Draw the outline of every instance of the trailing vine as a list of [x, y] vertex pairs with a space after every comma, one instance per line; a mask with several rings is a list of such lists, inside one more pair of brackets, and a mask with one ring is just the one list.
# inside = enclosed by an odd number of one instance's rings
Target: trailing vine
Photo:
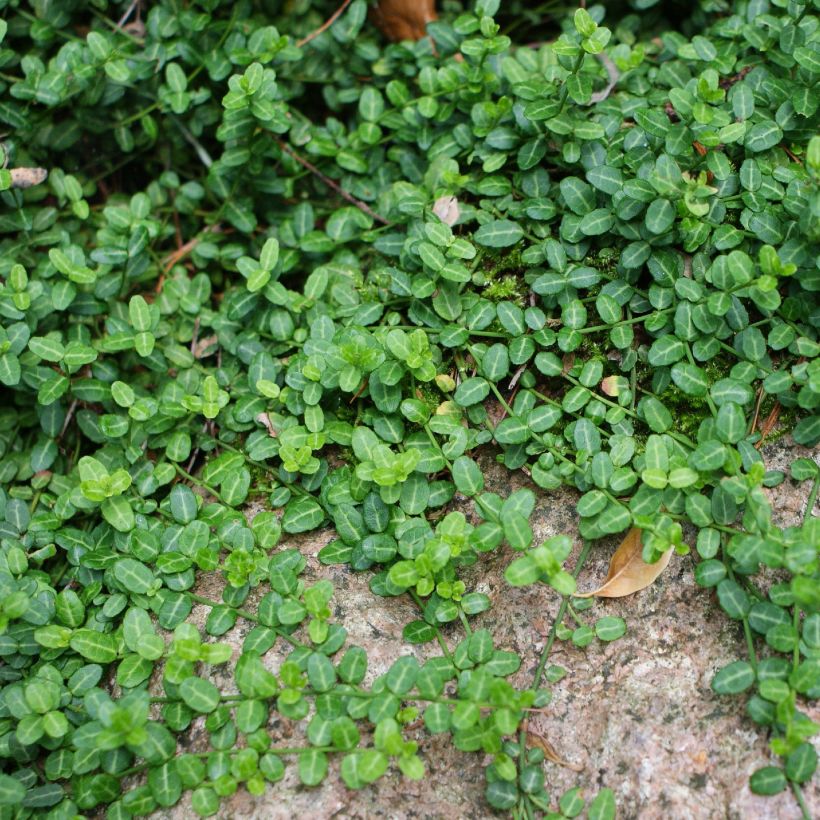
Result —
[[[801, 788], [816, 773], [815, 724], [803, 709], [820, 694], [820, 467], [808, 456], [793, 459], [788, 480], [804, 483], [807, 505], [801, 526], [775, 525], [767, 491], [788, 478], [767, 466], [759, 449], [780, 424], [800, 446], [820, 443], [820, 274], [820, 139], [817, 135], [820, 23], [817, 0], [702, 0], [675, 31], [652, 0], [560, 10], [548, 22], [527, 4], [446, 0], [420, 40], [388, 44], [367, 19], [368, 4], [207, 0], [142, 2], [0, 0], [0, 202], [0, 818], [138, 817], [175, 804], [188, 792], [195, 813], [211, 817], [236, 790], [272, 794], [291, 765], [307, 788], [321, 784], [334, 766], [349, 789], [361, 789], [396, 767], [407, 779], [425, 778], [425, 764], [409, 726], [448, 736], [456, 749], [487, 755], [486, 798], [491, 807], [521, 817], [615, 817], [614, 792], [604, 787], [586, 803], [578, 787], [551, 803], [542, 747], [528, 743], [528, 716], [549, 706], [549, 656], [555, 641], [616, 641], [628, 627], [620, 617], [586, 619], [593, 602], [575, 596], [577, 576], [596, 541], [638, 528], [647, 567], [676, 552], [696, 559], [695, 577], [743, 632], [749, 655], [718, 670], [711, 684], [717, 695], [745, 695], [747, 713], [781, 761], [753, 773], [750, 787], [759, 795], [791, 790], [803, 816], [811, 816]], [[402, 630], [408, 652], [377, 673], [333, 616], [334, 589], [327, 579], [304, 580], [306, 560], [290, 537], [328, 527], [335, 531], [318, 560], [367, 574], [373, 596], [409, 596], [418, 613]], [[561, 603], [528, 689], [510, 683], [522, 660], [472, 619], [492, 606], [463, 570], [503, 551], [509, 589], [542, 583]], [[531, 520], [537, 497], [529, 486], [503, 495], [485, 490], [479, 447], [547, 494], [566, 484], [576, 490], [583, 551], [572, 565], [569, 534], [537, 542]], [[178, 738], [201, 723], [208, 749], [181, 753]], [[292, 744], [274, 741], [268, 726], [276, 716], [298, 726]], [[239, 622], [248, 627], [238, 654], [223, 638]], [[545, 41], [524, 44], [520, 20], [530, 21]], [[207, 573], [221, 578], [217, 598], [197, 583]], [[191, 616], [194, 606], [208, 609], [203, 631]], [[412, 647], [434, 646], [421, 663]]]

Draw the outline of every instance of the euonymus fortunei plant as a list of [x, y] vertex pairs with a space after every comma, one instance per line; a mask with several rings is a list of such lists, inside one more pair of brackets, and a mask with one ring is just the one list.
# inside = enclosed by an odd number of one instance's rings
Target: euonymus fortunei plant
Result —
[[[596, 540], [639, 527], [645, 562], [692, 550], [697, 577], [744, 632], [749, 654], [721, 669], [711, 685], [718, 694], [745, 694], [748, 712], [783, 762], [754, 772], [752, 790], [768, 795], [790, 787], [807, 816], [801, 788], [817, 767], [805, 702], [820, 695], [820, 522], [813, 516], [820, 471], [809, 457], [793, 461], [789, 479], [807, 484], [803, 526], [777, 527], [765, 491], [786, 477], [767, 468], [758, 448], [777, 417], [801, 446], [820, 442], [819, 272], [820, 142], [817, 131], [820, 28], [817, 0], [705, 0], [674, 30], [651, 0], [556, 12], [543, 43], [524, 43], [520, 22], [547, 30], [528, 4], [480, 1], [475, 6], [447, 0], [418, 43], [386, 44], [357, 0], [317, 36], [308, 38], [335, 9], [328, 2], [0, 0], [0, 110], [4, 166], [0, 176], [0, 818], [146, 815], [190, 792], [194, 812], [209, 817], [237, 789], [274, 792], [288, 765], [311, 787], [335, 767], [352, 790], [374, 782], [391, 767], [421, 779], [426, 768], [406, 728], [420, 718], [429, 733], [448, 733], [458, 749], [490, 755], [485, 796], [492, 807], [525, 816], [575, 817], [584, 806], [577, 790], [550, 804], [539, 748], [528, 748], [522, 721], [550, 701], [544, 670], [553, 639], [613, 640], [625, 631], [619, 618], [570, 629], [562, 621], [580, 564], [568, 571], [569, 536], [533, 542], [534, 492], [486, 493], [476, 449], [485, 445], [547, 493], [567, 483], [576, 489], [585, 556]], [[333, 619], [331, 583], [301, 578], [307, 562], [287, 537], [328, 526], [336, 532], [319, 559], [369, 573], [373, 595], [412, 597], [419, 615], [403, 629], [407, 645], [434, 642], [423, 664], [409, 652], [376, 677], [368, 676], [368, 656]], [[462, 569], [507, 548], [509, 585], [548, 584], [564, 598], [530, 689], [508, 682], [521, 660], [470, 621], [492, 602], [467, 584]], [[176, 739], [196, 721], [205, 722], [208, 750], [179, 754]], [[284, 746], [266, 730], [273, 713], [299, 723], [298, 739]], [[613, 792], [603, 789], [589, 806], [589, 817], [613, 817]], [[220, 640], [239, 620], [249, 624], [239, 655]], [[223, 579], [217, 601], [199, 594], [203, 572]], [[210, 609], [203, 634], [188, 618], [196, 604]]]

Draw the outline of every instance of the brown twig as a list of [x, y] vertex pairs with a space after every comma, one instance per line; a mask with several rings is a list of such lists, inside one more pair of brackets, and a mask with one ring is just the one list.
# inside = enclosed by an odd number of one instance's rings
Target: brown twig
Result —
[[513, 390], [516, 386], [520, 378], [524, 372], [527, 368], [527, 364], [521, 364], [518, 368], [514, 374], [508, 386], [508, 390]]
[[604, 88], [597, 92], [593, 93], [588, 104], [591, 105], [599, 103], [605, 100], [611, 93], [618, 81], [620, 76], [617, 68], [606, 53], [602, 52], [595, 55], [604, 67], [608, 76], [608, 83]]
[[317, 29], [307, 36], [297, 42], [297, 47], [302, 47], [317, 37], [330, 27], [340, 16], [351, 2], [351, 0], [344, 0], [340, 7]]
[[365, 378], [362, 383], [361, 387], [358, 390], [352, 397], [349, 402], [351, 405], [358, 397], [362, 395], [368, 384], [368, 380], [369, 379]]
[[759, 416], [760, 407], [763, 399], [764, 391], [762, 386], [758, 388], [753, 419], [749, 431], [750, 435], [754, 433], [756, 429]]
[[174, 206], [173, 216], [175, 229], [175, 234], [177, 245], [177, 251], [184, 245], [182, 236], [181, 223], [179, 213]]
[[137, 8], [137, 20], [140, 16], [139, 12], [140, 0], [133, 0], [120, 19], [116, 24], [116, 27], [122, 29], [125, 25], [133, 12]]
[[289, 154], [293, 159], [316, 176], [329, 187], [335, 191], [346, 200], [375, 220], [385, 225], [393, 224], [386, 219], [375, 212], [365, 203], [346, 191], [337, 183], [322, 172], [314, 165], [294, 151], [291, 147], [281, 140], [276, 140], [282, 150]]
[[[155, 290], [156, 293], [161, 293], [164, 283], [165, 277], [177, 263], [186, 256], [199, 244], [202, 239], [201, 234], [178, 247], [177, 250], [166, 256], [163, 262], [163, 269], [160, 274]], [[201, 233], [219, 233], [224, 232], [220, 224], [208, 226]]]
[[781, 145], [780, 148], [795, 162], [802, 166], [803, 164], [799, 157], [794, 154], [789, 148], [784, 145]]
[[755, 449], [759, 449], [763, 446], [764, 441], [776, 424], [780, 414], [781, 406], [779, 402], [776, 402], [769, 415], [763, 424], [761, 431], [761, 438], [755, 445]]
[[57, 437], [57, 441], [61, 440], [65, 434], [68, 428], [73, 416], [79, 400], [74, 399], [70, 405], [65, 417], [62, 427]]
[[191, 354], [195, 356], [195, 352], [198, 339], [198, 335], [200, 324], [200, 317], [198, 316], [195, 318], [190, 349]]

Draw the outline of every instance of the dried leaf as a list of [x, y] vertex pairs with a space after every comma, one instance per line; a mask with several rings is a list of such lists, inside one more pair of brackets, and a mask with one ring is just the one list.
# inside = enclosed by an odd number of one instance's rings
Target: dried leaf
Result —
[[445, 195], [438, 198], [434, 204], [433, 209], [433, 213], [444, 223], [449, 226], [453, 226], [457, 221], [460, 215], [460, 210], [457, 198], [454, 196]]
[[611, 397], [617, 397], [619, 393], [619, 376], [608, 376], [603, 379], [601, 383], [601, 390], [607, 395]]
[[275, 438], [277, 436], [277, 432], [268, 414], [264, 412], [256, 415], [256, 421], [266, 427], [270, 436]]
[[578, 764], [573, 764], [562, 757], [548, 740], [541, 735], [527, 730], [526, 738], [528, 747], [536, 747], [542, 750], [546, 759], [561, 766], [576, 772], [582, 772], [584, 767]]
[[381, 0], [378, 4], [371, 9], [371, 18], [377, 27], [390, 39], [394, 41], [411, 40], [415, 41], [427, 36], [426, 24], [437, 19], [435, 7], [435, 0]]
[[613, 555], [605, 583], [596, 590], [574, 596], [580, 598], [596, 596], [601, 597], [622, 597], [646, 588], [656, 580], [668, 564], [672, 553], [672, 549], [667, 550], [655, 564], [647, 564], [642, 557], [641, 529], [633, 527]]
[[11, 188], [25, 189], [42, 183], [48, 177], [48, 172], [46, 169], [37, 167], [22, 167], [10, 169], [11, 179]]
[[197, 340], [192, 351], [195, 358], [200, 359], [212, 355], [216, 352], [218, 345], [218, 335], [210, 335]]

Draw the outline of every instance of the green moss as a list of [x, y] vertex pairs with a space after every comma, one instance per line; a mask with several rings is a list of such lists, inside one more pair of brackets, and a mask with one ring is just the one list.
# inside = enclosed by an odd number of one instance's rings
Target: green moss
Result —
[[511, 275], [506, 275], [488, 284], [485, 288], [482, 295], [489, 300], [494, 302], [507, 301], [512, 301], [522, 305], [526, 295], [525, 285], [518, 277]]
[[489, 254], [484, 257], [482, 268], [473, 275], [473, 284], [484, 288], [481, 294], [484, 298], [494, 302], [505, 301], [512, 301], [523, 307], [526, 303], [526, 299], [529, 293], [529, 287], [523, 277], [522, 272], [525, 268], [521, 260], [521, 252], [515, 249], [508, 253], [502, 254]]
[[674, 419], [674, 430], [694, 439], [702, 421], [710, 412], [705, 398], [699, 398], [688, 395], [672, 383], [660, 397], [664, 405], [670, 412]]

